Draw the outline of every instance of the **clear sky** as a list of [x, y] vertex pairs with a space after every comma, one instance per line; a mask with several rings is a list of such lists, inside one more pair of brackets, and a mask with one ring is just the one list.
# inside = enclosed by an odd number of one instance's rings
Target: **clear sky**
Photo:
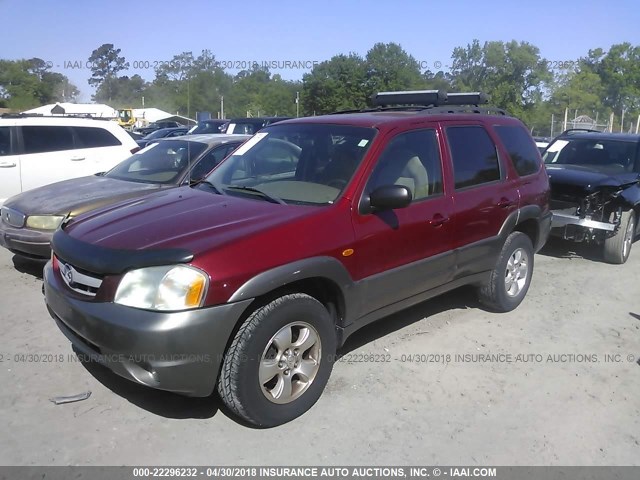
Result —
[[[149, 81], [154, 78], [153, 65], [186, 51], [198, 54], [204, 49], [210, 49], [219, 61], [230, 62], [296, 61], [309, 62], [326, 60], [335, 54], [353, 52], [363, 55], [377, 42], [397, 42], [423, 66], [434, 70], [438, 63], [446, 67], [456, 46], [465, 46], [475, 38], [480, 40], [527, 41], [540, 48], [542, 56], [552, 61], [571, 61], [587, 54], [588, 50], [627, 41], [640, 46], [640, 0], [619, 0], [607, 1], [585, 0], [481, 1], [461, 0], [435, 1], [423, 0], [369, 1], [327, 0], [305, 1], [229, 0], [224, 2], [209, 0], [166, 1], [134, 0], [93, 1], [89, 0], [0, 0], [0, 58], [9, 59], [39, 57], [53, 64], [52, 70], [65, 74], [82, 92], [81, 100], [88, 101], [92, 92], [87, 82], [91, 72], [85, 68], [71, 68], [85, 63], [93, 50], [105, 43], [113, 43], [131, 64], [141, 62], [143, 69], [128, 71], [129, 76], [137, 73]], [[308, 69], [271, 70], [286, 79], [301, 79]]]

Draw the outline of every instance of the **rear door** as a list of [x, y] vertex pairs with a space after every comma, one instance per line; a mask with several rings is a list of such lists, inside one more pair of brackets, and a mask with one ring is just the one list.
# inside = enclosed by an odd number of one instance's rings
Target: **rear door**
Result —
[[71, 156], [71, 160], [75, 162], [75, 170], [79, 174], [75, 176], [91, 175], [96, 173], [108, 171], [120, 162], [129, 156], [130, 152], [126, 150], [121, 141], [106, 128], [86, 126], [72, 126], [74, 136], [75, 150]]
[[75, 151], [75, 146], [72, 127], [67, 126], [28, 125], [20, 127], [22, 133], [23, 147], [23, 153], [20, 158], [21, 168], [21, 190], [25, 191], [62, 180], [86, 175], [86, 169], [83, 163], [86, 159], [82, 152]]
[[362, 289], [361, 316], [449, 282], [453, 269], [454, 255], [450, 248], [452, 225], [451, 218], [453, 205], [450, 191], [445, 187], [441, 154], [437, 126], [428, 124], [418, 130], [405, 131], [394, 136], [379, 156], [363, 192], [363, 199], [380, 185], [404, 185], [412, 192], [413, 202], [406, 208], [373, 213], [356, 211], [353, 218], [356, 240], [354, 249], [359, 259], [358, 268]]
[[509, 177], [507, 168], [499, 154], [493, 138], [482, 124], [446, 122], [444, 128], [447, 140], [448, 154], [451, 162], [454, 184], [453, 245], [458, 251], [455, 278], [460, 278], [494, 268], [501, 247], [498, 235], [509, 214], [517, 210], [519, 201], [516, 181]]

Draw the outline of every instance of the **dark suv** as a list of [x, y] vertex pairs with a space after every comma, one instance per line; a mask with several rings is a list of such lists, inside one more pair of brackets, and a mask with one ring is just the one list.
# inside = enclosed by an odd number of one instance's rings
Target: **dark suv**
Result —
[[551, 189], [551, 207], [553, 211], [552, 235], [576, 242], [590, 242], [601, 246], [605, 262], [616, 264], [625, 263], [629, 257], [634, 239], [640, 232], [638, 217], [640, 213], [640, 135], [612, 133], [576, 129], [566, 131], [555, 139], [545, 150], [544, 159], [550, 179]]
[[247, 421], [260, 426], [278, 425], [301, 415], [316, 402], [328, 381], [337, 350], [354, 331], [374, 321], [462, 285], [476, 285], [482, 303], [496, 311], [510, 311], [521, 303], [531, 283], [535, 252], [545, 243], [550, 227], [548, 178], [535, 145], [525, 125], [499, 110], [465, 103], [480, 103], [481, 96], [422, 92], [377, 94], [376, 109], [297, 119], [268, 126], [240, 147], [197, 186], [180, 188], [112, 206], [69, 221], [54, 234], [52, 259], [45, 268], [44, 290], [49, 311], [75, 348], [127, 378], [152, 387], [193, 396], [208, 396], [216, 389], [228, 408]]

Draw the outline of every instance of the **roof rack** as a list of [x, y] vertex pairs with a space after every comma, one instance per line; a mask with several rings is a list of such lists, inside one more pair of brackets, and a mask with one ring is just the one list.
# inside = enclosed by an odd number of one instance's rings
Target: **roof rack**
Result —
[[505, 110], [487, 105], [489, 98], [484, 92], [462, 92], [448, 93], [442, 90], [419, 90], [415, 91], [379, 92], [371, 97], [373, 107], [364, 109], [340, 111], [333, 114], [357, 113], [391, 111], [418, 111], [424, 114], [463, 113], [509, 115]]
[[409, 104], [425, 106], [434, 105], [439, 105], [446, 102], [447, 94], [441, 90], [421, 90], [419, 91], [380, 92], [372, 95], [372, 102], [374, 106], [383, 107], [393, 105], [409, 105]]
[[47, 115], [39, 113], [5, 113], [1, 115], [0, 114], [0, 118], [58, 118], [80, 118], [98, 120], [112, 120], [112, 117], [102, 117], [94, 116], [89, 113], [84, 113], [57, 115]]
[[372, 96], [372, 102], [374, 106], [383, 107], [405, 105], [418, 105], [427, 107], [432, 106], [455, 105], [479, 105], [488, 103], [488, 96], [482, 92], [464, 92], [448, 93], [442, 90], [422, 90], [416, 91], [380, 92]]

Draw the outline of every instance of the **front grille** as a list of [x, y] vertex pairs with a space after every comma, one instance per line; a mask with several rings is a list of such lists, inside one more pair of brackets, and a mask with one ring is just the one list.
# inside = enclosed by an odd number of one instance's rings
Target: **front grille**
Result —
[[0, 210], [0, 215], [2, 222], [13, 227], [22, 228], [24, 225], [26, 217], [24, 214], [13, 209], [6, 207], [2, 207]]
[[70, 264], [65, 262], [58, 258], [58, 262], [60, 274], [63, 280], [69, 288], [78, 293], [93, 297], [95, 296], [102, 283], [102, 279], [94, 274], [73, 266]]

